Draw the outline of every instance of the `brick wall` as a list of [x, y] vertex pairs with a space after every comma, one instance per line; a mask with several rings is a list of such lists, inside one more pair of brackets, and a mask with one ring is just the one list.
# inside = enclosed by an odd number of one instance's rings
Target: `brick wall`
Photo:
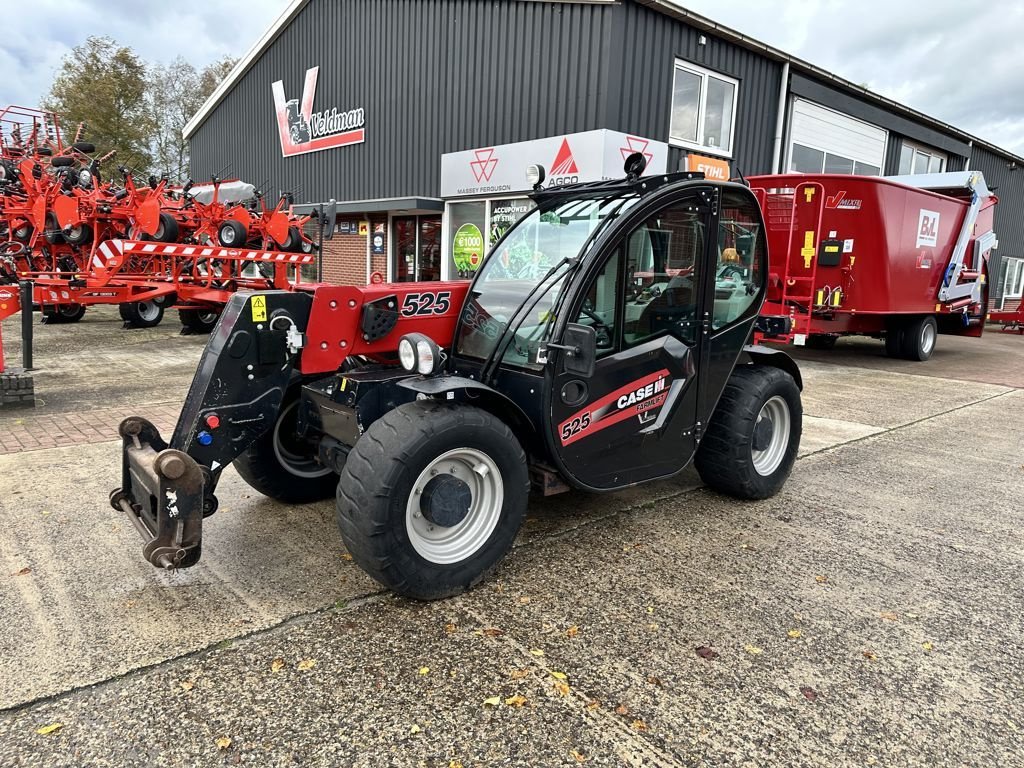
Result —
[[[323, 259], [323, 282], [341, 285], [366, 285], [368, 278], [366, 271], [366, 259], [368, 238], [357, 234], [344, 234], [336, 233], [331, 241], [324, 240]], [[370, 233], [375, 224], [381, 223], [385, 225], [385, 254], [372, 256], [371, 271], [380, 271], [383, 275], [387, 276], [387, 215], [370, 218]], [[359, 220], [342, 217], [338, 221], [350, 221], [354, 229]]]
[[11, 368], [0, 374], [0, 409], [35, 407], [33, 376], [20, 369]]

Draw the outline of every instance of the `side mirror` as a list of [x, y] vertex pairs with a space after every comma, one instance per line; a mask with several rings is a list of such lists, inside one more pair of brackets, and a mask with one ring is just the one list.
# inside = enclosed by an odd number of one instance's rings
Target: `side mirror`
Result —
[[596, 332], [593, 327], [580, 324], [570, 323], [566, 328], [561, 344], [549, 343], [538, 352], [538, 362], [542, 364], [548, 362], [548, 350], [553, 349], [561, 350], [565, 353], [562, 357], [564, 372], [586, 378], [593, 376], [596, 359]]

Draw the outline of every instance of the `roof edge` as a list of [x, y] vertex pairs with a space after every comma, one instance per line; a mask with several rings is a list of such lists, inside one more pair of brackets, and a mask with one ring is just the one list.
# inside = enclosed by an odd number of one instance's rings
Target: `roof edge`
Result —
[[283, 12], [240, 60], [187, 123], [182, 132], [183, 139], [190, 138], [226, 96], [241, 77], [245, 75], [260, 56], [276, 39], [288, 23], [308, 4], [309, 0], [291, 0]]

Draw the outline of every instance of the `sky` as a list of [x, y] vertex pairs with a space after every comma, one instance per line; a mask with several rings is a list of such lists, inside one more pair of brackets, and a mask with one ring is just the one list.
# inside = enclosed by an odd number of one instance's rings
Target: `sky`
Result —
[[[1024, 155], [1024, 0], [791, 0], [777, 2], [745, 0], [678, 0], [678, 4], [1016, 153]], [[90, 34], [105, 34], [133, 48], [148, 62], [166, 62], [181, 54], [199, 68], [225, 55], [242, 56], [286, 7], [287, 0], [204, 0], [197, 2], [167, 0], [21, 0], [28, 12], [5, 14], [5, 33], [0, 38], [0, 104], [37, 105], [48, 90], [63, 55]]]

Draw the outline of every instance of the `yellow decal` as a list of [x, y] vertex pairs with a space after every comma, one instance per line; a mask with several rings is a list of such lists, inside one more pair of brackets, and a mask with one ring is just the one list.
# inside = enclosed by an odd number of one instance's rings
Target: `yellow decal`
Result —
[[806, 203], [811, 203], [816, 190], [816, 187], [805, 187], [804, 192], [806, 199]]
[[832, 307], [839, 307], [842, 299], [842, 291], [837, 289], [833, 292], [832, 297]]
[[937, 303], [935, 306], [935, 310], [936, 312], [940, 312], [941, 310], [941, 304]]
[[368, 236], [369, 232], [369, 221], [360, 221], [358, 225], [358, 235], [364, 237]]
[[817, 289], [815, 301], [815, 305], [819, 306], [823, 305], [824, 301], [824, 291], [821, 289]]
[[854, 266], [855, 260], [856, 257], [852, 255], [850, 257], [850, 264], [849, 264], [851, 268]]
[[347, 386], [347, 379], [343, 377], [341, 380], [340, 391], [345, 391]]
[[254, 296], [251, 301], [251, 313], [253, 322], [265, 322], [267, 319], [267, 311], [266, 298], [263, 296]]
[[811, 265], [811, 262], [815, 254], [814, 243], [815, 231], [805, 231], [805, 235], [804, 246], [801, 251], [801, 255], [804, 257], [805, 269], [809, 269]]

